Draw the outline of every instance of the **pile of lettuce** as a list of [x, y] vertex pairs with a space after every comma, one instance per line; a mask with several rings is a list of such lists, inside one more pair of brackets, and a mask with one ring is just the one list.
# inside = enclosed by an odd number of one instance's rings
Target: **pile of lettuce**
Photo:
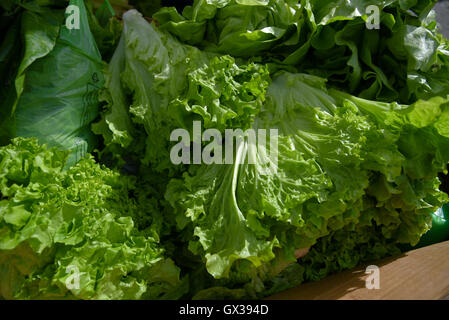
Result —
[[[92, 126], [92, 131], [104, 140], [95, 157], [89, 156], [70, 169], [63, 170], [68, 153], [38, 145], [36, 140], [17, 138], [0, 148], [0, 296], [7, 298], [160, 299], [262, 298], [306, 281], [317, 280], [335, 272], [400, 252], [401, 244], [415, 245], [431, 227], [433, 212], [449, 200], [448, 195], [440, 190], [439, 173], [446, 173], [449, 160], [449, 41], [439, 34], [432, 10], [434, 1], [345, 1], [197, 0], [180, 13], [175, 7], [163, 7], [148, 20], [138, 10], [127, 11], [120, 20], [109, 19], [109, 30], [120, 31], [120, 38], [96, 38], [104, 58], [114, 51], [105, 73], [106, 82], [99, 99], [103, 107], [100, 118]], [[233, 141], [232, 164], [174, 164], [170, 156], [177, 142], [170, 138], [175, 129], [185, 129], [192, 138], [194, 121], [223, 135], [227, 129], [275, 130], [277, 144], [255, 149], [255, 142], [243, 134]], [[368, 29], [366, 9], [370, 4], [380, 7], [380, 29]], [[228, 155], [218, 153], [219, 147], [229, 143], [215, 137], [213, 143], [201, 142], [212, 156], [225, 159]], [[67, 285], [67, 280], [75, 266], [81, 273], [79, 289]], [[297, 259], [298, 249], [311, 249], [304, 257]], [[98, 23], [98, 35], [105, 25], [92, 18], [91, 24]], [[182, 150], [195, 149], [195, 141]]]
[[[432, 9], [436, 1], [362, 0], [349, 1], [335, 0], [330, 1], [314, 0], [210, 0], [194, 2], [193, 6], [187, 6], [180, 15], [174, 8], [163, 8], [154, 15], [162, 30], [166, 30], [185, 43], [197, 46], [206, 50], [246, 58], [261, 56], [264, 60], [291, 66], [299, 71], [327, 78], [330, 83], [356, 95], [369, 99], [409, 103], [421, 98], [428, 98], [434, 95], [447, 94], [448, 52], [447, 43], [439, 33]], [[375, 24], [370, 6], [375, 6], [380, 12], [378, 29], [367, 28], [366, 23]]]
[[[0, 148], [0, 295], [5, 298], [36, 299], [101, 299], [180, 298], [186, 291], [180, 278], [180, 271], [166, 255], [160, 240], [163, 218], [151, 198], [141, 197], [144, 186], [138, 184], [135, 178], [121, 175], [96, 163], [92, 157], [81, 160], [77, 165], [64, 172], [63, 169], [68, 153], [38, 145], [37, 140], [17, 138], [8, 146]], [[139, 217], [142, 211], [148, 212], [152, 209], [153, 213], [143, 222]], [[142, 224], [139, 232], [139, 220]]]

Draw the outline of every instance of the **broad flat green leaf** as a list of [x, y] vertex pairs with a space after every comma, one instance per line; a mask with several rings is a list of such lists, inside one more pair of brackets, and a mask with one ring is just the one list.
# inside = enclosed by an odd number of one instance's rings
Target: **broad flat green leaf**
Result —
[[[54, 48], [60, 30], [60, 26], [47, 18], [37, 13], [30, 11], [24, 11], [22, 19], [22, 33], [24, 34], [25, 42], [25, 52], [21, 63], [19, 67], [15, 84], [17, 92], [17, 102], [20, 98], [24, 89], [24, 84], [26, 75], [25, 74], [26, 69], [35, 61], [48, 55]], [[13, 107], [12, 113], [14, 114], [17, 103]]]

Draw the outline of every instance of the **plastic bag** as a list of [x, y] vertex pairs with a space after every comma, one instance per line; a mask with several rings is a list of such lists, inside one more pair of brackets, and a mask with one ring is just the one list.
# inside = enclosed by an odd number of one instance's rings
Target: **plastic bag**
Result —
[[[18, 98], [12, 111], [13, 121], [12, 136], [37, 137], [40, 143], [44, 143], [51, 147], [56, 147], [61, 150], [71, 150], [67, 165], [69, 167], [77, 163], [87, 152], [91, 152], [96, 145], [97, 139], [90, 129], [91, 122], [98, 116], [99, 108], [97, 96], [104, 82], [101, 57], [89, 27], [85, 5], [82, 0], [71, 0], [66, 15], [66, 19], [60, 28], [60, 32], [52, 49], [44, 56], [36, 59], [28, 66], [21, 65], [15, 84]], [[24, 15], [22, 25], [30, 23], [29, 19]], [[25, 59], [30, 51], [27, 47], [25, 53]], [[35, 45], [31, 39], [27, 44]]]

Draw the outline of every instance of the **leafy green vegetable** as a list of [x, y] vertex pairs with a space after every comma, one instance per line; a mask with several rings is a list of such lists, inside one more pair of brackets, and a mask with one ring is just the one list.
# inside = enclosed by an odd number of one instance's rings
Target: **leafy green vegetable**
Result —
[[354, 229], [346, 228], [333, 232], [329, 235], [319, 239], [309, 252], [298, 264], [304, 268], [304, 280], [309, 281], [318, 281], [333, 273], [353, 268], [364, 262], [370, 262], [378, 260], [387, 256], [391, 256], [400, 254], [399, 247], [395, 241], [384, 237], [375, 225], [370, 226], [360, 225]]
[[[438, 188], [437, 172], [444, 171], [449, 160], [447, 129], [445, 131], [447, 98], [435, 97], [408, 105], [370, 101], [327, 87], [325, 79], [311, 75], [274, 71], [285, 67], [271, 62], [271, 81], [261, 64], [212, 53], [181, 44], [164, 30], [175, 32], [164, 26], [162, 15], [176, 12], [166, 7], [154, 16], [162, 26], [160, 31], [133, 10], [124, 15], [124, 30], [120, 44], [110, 64], [108, 84], [104, 96], [108, 105], [101, 121], [94, 125], [94, 131], [104, 136], [108, 152], [114, 154], [134, 154], [141, 169], [149, 165], [151, 169], [171, 176], [160, 185], [170, 206], [165, 205], [169, 220], [176, 224], [172, 237], [177, 239], [167, 241], [190, 252], [175, 259], [185, 270], [197, 270], [189, 293], [198, 299], [212, 296], [239, 297], [243, 287], [249, 296], [260, 296], [302, 281], [299, 275], [305, 269], [305, 279], [312, 279], [307, 264], [295, 267], [295, 250], [316, 245], [320, 239], [348, 236], [348, 252], [352, 252], [354, 259], [348, 262], [329, 262], [330, 266], [319, 272], [326, 274], [368, 259], [396, 252], [398, 243], [415, 243], [430, 228], [430, 213], [448, 199]], [[201, 121], [203, 128], [216, 128], [222, 132], [227, 128], [278, 129], [278, 159], [275, 163], [269, 158], [271, 146], [258, 151], [249, 139], [237, 140], [233, 164], [211, 165], [174, 166], [169, 160], [169, 133], [176, 128], [190, 129], [194, 120]], [[352, 21], [355, 8], [334, 21], [349, 20], [334, 38], [344, 46], [353, 47], [351, 33], [343, 38], [344, 32], [363, 27], [362, 21]], [[198, 3], [198, 15], [216, 14], [213, 4]], [[297, 281], [286, 281], [292, 274], [285, 270], [297, 270]], [[257, 161], [254, 165], [244, 161], [247, 153]], [[380, 244], [378, 250], [371, 247], [372, 239], [378, 239]], [[371, 255], [360, 251], [362, 247], [377, 250]], [[363, 57], [368, 64], [369, 54], [364, 52]], [[188, 44], [196, 41], [180, 38]], [[183, 20], [186, 26], [191, 27], [191, 22]], [[361, 238], [366, 229], [367, 236]]]
[[[0, 132], [1, 140], [6, 141], [14, 137], [36, 137], [42, 142], [63, 150], [72, 150], [66, 165], [71, 166], [88, 152], [92, 152], [97, 140], [90, 130], [90, 124], [98, 115], [98, 101], [96, 96], [103, 82], [101, 58], [94, 39], [90, 31], [84, 2], [80, 0], [72, 0], [68, 3], [78, 6], [80, 25], [76, 28], [68, 28], [64, 22], [64, 11], [51, 8], [37, 2], [17, 3], [25, 9], [16, 17], [21, 29], [14, 34], [23, 36], [23, 46], [13, 51], [24, 50], [20, 56], [20, 63], [17, 70], [12, 69], [13, 78], [8, 79], [9, 85], [5, 90], [5, 103], [2, 107], [2, 128]], [[10, 39], [5, 39], [7, 45]]]
[[231, 55], [248, 57], [272, 49], [279, 51], [285, 50], [286, 47], [298, 44], [301, 34], [300, 6], [297, 1], [288, 0], [274, 1], [263, 0], [239, 1], [228, 0], [222, 1], [214, 0], [212, 1], [195, 1], [193, 6], [186, 7], [181, 15], [172, 7], [163, 8], [153, 16], [160, 24], [161, 29], [169, 31], [185, 42], [191, 44], [200, 44], [205, 37], [207, 42], [206, 48]]
[[163, 1], [159, 0], [146, 1], [144, 0], [131, 0], [130, 3], [131, 4], [140, 12], [145, 16], [148, 17], [152, 17], [152, 15], [160, 9], [162, 5], [161, 2]]
[[2, 105], [0, 108], [0, 145], [5, 145], [9, 143], [9, 138], [11, 135], [10, 128], [8, 124], [11, 108], [16, 98], [16, 92], [13, 85], [14, 81], [15, 73], [19, 66], [19, 62], [15, 58], [19, 53], [21, 49], [21, 45], [19, 40], [20, 26], [20, 20], [16, 18], [13, 21], [11, 26], [6, 34], [0, 47], [0, 81], [1, 85], [0, 90], [0, 101], [2, 101]]
[[[171, 180], [165, 196], [175, 208], [178, 228], [190, 231], [189, 248], [193, 253], [204, 257], [208, 272], [218, 279], [228, 276], [235, 261], [246, 260], [257, 268], [273, 259], [274, 247], [279, 247], [288, 261], [294, 261], [294, 249], [310, 247], [319, 239], [341, 230], [376, 226], [380, 231], [372, 235], [391, 242], [416, 244], [430, 226], [432, 212], [447, 200], [447, 195], [438, 190], [437, 172], [444, 171], [449, 159], [449, 135], [439, 124], [446, 121], [448, 100], [440, 98], [418, 102], [410, 106], [375, 102], [361, 99], [333, 90], [327, 90], [323, 79], [302, 74], [282, 73], [275, 77], [267, 93], [268, 102], [256, 120], [256, 128], [279, 128], [279, 163], [263, 161], [270, 150], [257, 150], [255, 166], [242, 161], [245, 150], [251, 150], [251, 140], [239, 141], [233, 165], [214, 165], [192, 166], [182, 179]], [[262, 165], [267, 162], [278, 167], [271, 174]], [[358, 255], [353, 255], [355, 263], [360, 261]], [[356, 266], [350, 263], [341, 267]]]
[[[213, 1], [198, 1], [191, 6], [186, 7], [181, 15], [173, 8], [163, 8], [153, 16], [160, 24], [160, 28], [173, 34], [186, 43], [196, 45], [205, 50], [242, 57], [262, 56], [265, 61], [272, 60], [295, 66], [297, 70], [327, 78], [331, 84], [365, 98], [391, 102], [411, 103], [421, 98], [426, 99], [432, 96], [447, 94], [449, 84], [446, 75], [448, 71], [448, 42], [438, 32], [434, 14], [431, 9], [436, 1], [373, 1], [369, 0], [347, 1], [328, 1], [312, 0], [294, 1], [290, 0], [274, 1], [241, 1], [237, 0]], [[372, 4], [380, 9], [379, 29], [369, 29], [365, 24], [370, 21], [371, 12], [367, 10]]]
[[[132, 217], [142, 211], [148, 212], [150, 208], [130, 197], [131, 192], [137, 188], [135, 178], [120, 175], [95, 163], [92, 158], [86, 158], [67, 171], [63, 170], [68, 153], [38, 145], [35, 139], [16, 138], [9, 147], [0, 147], [0, 295], [6, 298], [27, 298], [138, 299], [144, 296], [148, 298], [178, 298], [183, 295], [179, 271], [170, 259], [166, 259], [157, 237], [144, 236], [137, 229]], [[70, 288], [72, 270], [79, 272], [79, 287]]]
[[[270, 80], [267, 68], [254, 63], [239, 65], [231, 56], [218, 56], [204, 53], [191, 46], [182, 45], [170, 35], [162, 32], [149, 23], [136, 11], [130, 11], [124, 15], [124, 31], [117, 50], [109, 66], [107, 89], [102, 98], [108, 103], [101, 121], [93, 126], [93, 132], [104, 135], [106, 145], [120, 145], [133, 151], [145, 165], [151, 163], [158, 171], [174, 167], [170, 162], [170, 132], [178, 127], [192, 131], [192, 120], [203, 120], [205, 127], [220, 128], [248, 128], [264, 102], [264, 94]], [[158, 140], [153, 139], [154, 135], [163, 138]], [[128, 92], [132, 93], [130, 98]]]
[[[104, 61], [110, 61], [111, 58], [118, 44], [121, 35], [122, 29], [122, 25], [118, 19], [115, 15], [115, 12], [110, 12], [109, 9], [105, 10], [106, 12], [104, 16], [98, 16], [98, 9], [94, 15], [94, 10], [92, 5], [88, 2], [86, 5], [87, 9], [89, 25], [93, 36], [100, 52], [101, 56]], [[103, 6], [104, 7], [110, 8], [105, 2]]]
[[[98, 45], [103, 60], [109, 61], [99, 99], [103, 109], [91, 131], [104, 139], [97, 151], [99, 164], [90, 155], [66, 171], [69, 153], [39, 145], [36, 139], [8, 139], [12, 135], [10, 117], [23, 106], [20, 101], [35, 102], [34, 95], [44, 94], [48, 83], [39, 79], [53, 53], [59, 51], [67, 30], [62, 26], [63, 8], [69, 2], [7, 0], [0, 3], [0, 100], [0, 165], [0, 298], [14, 299], [232, 299], [261, 298], [307, 281], [314, 281], [365, 262], [396, 254], [407, 245], [415, 246], [432, 225], [432, 214], [449, 200], [448, 195], [439, 190], [439, 174], [446, 173], [449, 160], [449, 41], [439, 34], [432, 8], [436, 1], [308, 0], [197, 0], [180, 4], [174, 1], [110, 1], [117, 14], [113, 16], [107, 3], [86, 0], [89, 29], [93, 31], [87, 43]], [[176, 165], [171, 158], [174, 130], [183, 129], [193, 141], [183, 141], [182, 151], [194, 151], [198, 145], [194, 123], [225, 137], [198, 143], [222, 162]], [[371, 4], [380, 9], [379, 29], [369, 28]], [[266, 145], [252, 138], [250, 130], [266, 133]], [[65, 95], [74, 94], [55, 82], [48, 86]], [[55, 77], [69, 78], [67, 67], [61, 66]], [[141, 11], [133, 10], [120, 14], [131, 4]], [[227, 129], [236, 129], [234, 137], [226, 136]], [[298, 260], [298, 251], [310, 251]], [[45, 129], [41, 122], [29, 125]], [[96, 62], [102, 60], [95, 49]], [[232, 142], [231, 153], [225, 148]], [[87, 101], [97, 101], [90, 94]]]

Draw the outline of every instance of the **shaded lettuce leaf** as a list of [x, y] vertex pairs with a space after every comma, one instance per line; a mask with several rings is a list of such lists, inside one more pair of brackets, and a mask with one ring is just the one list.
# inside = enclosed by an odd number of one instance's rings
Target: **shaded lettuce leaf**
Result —
[[[11, 24], [7, 31], [5, 29], [5, 35], [0, 46], [0, 101], [2, 101], [0, 108], [0, 145], [5, 145], [9, 143], [9, 140], [12, 135], [10, 123], [12, 107], [16, 98], [16, 91], [13, 84], [20, 62], [16, 57], [20, 54], [22, 47], [20, 39], [20, 17], [12, 17], [14, 18], [8, 19]], [[3, 20], [6, 17], [2, 17]]]
[[[181, 15], [173, 8], [163, 8], [154, 15], [161, 28], [178, 37], [182, 42], [195, 45], [205, 50], [247, 58], [259, 56], [266, 62], [275, 61], [295, 67], [296, 71], [314, 74], [328, 79], [331, 84], [363, 98], [384, 101], [398, 101], [409, 104], [419, 99], [427, 99], [434, 95], [445, 96], [449, 87], [449, 83], [446, 76], [448, 65], [447, 40], [439, 34], [432, 9], [436, 1], [401, 1], [397, 0], [375, 1], [370, 0], [340, 1], [303, 0], [299, 3], [294, 1], [247, 1], [227, 0], [223, 1], [195, 1], [193, 5], [186, 7]], [[380, 9], [380, 29], [368, 29], [366, 23], [372, 14], [366, 10], [371, 4]]]
[[375, 261], [385, 257], [400, 254], [400, 249], [395, 241], [386, 239], [378, 229], [374, 226], [365, 226], [361, 225], [354, 229], [345, 228], [334, 232], [327, 236], [319, 239], [307, 255], [297, 263], [304, 269], [304, 281], [318, 281], [331, 274], [356, 267], [362, 263]]
[[381, 10], [385, 8], [392, 7], [405, 11], [409, 10], [418, 16], [427, 14], [437, 1], [433, 0], [418, 1], [414, 0], [385, 0], [381, 1], [377, 0], [353, 0], [349, 1], [337, 0], [326, 1], [322, 0], [306, 0], [300, 2], [307, 6], [313, 13], [314, 19], [317, 24], [322, 25], [329, 24], [336, 21], [345, 20], [352, 20], [357, 17], [367, 17], [367, 8], [373, 5], [377, 7]]
[[[397, 1], [384, 1], [380, 8], [380, 29], [368, 30], [365, 25], [366, 20], [365, 9], [370, 1], [360, 1], [363, 10], [352, 7], [360, 18], [354, 17], [345, 22], [337, 21], [344, 20], [352, 16], [337, 16], [338, 10], [324, 11], [326, 24], [320, 25], [320, 6], [314, 9], [314, 1], [310, 1], [311, 7], [305, 6], [315, 26], [310, 39], [313, 49], [306, 54], [301, 50], [287, 58], [285, 62], [300, 63], [299, 69], [328, 78], [331, 83], [363, 98], [385, 101], [399, 101], [403, 103], [412, 103], [419, 99], [427, 99], [435, 95], [443, 96], [447, 94], [448, 82], [442, 79], [440, 69], [447, 69], [447, 41], [438, 32], [432, 8], [436, 1], [411, 2]], [[353, 4], [357, 7], [356, 1], [339, 8], [343, 11], [350, 8]], [[418, 70], [423, 66], [425, 70]]]
[[301, 24], [298, 20], [300, 5], [295, 1], [242, 1], [234, 0], [217, 1], [195, 1], [193, 6], [185, 7], [182, 16], [173, 8], [163, 8], [153, 16], [159, 23], [161, 28], [167, 30], [185, 42], [191, 44], [201, 44], [205, 49], [231, 55], [249, 57], [274, 48], [279, 49], [278, 46], [287, 46], [297, 44], [300, 38]]
[[[60, 27], [59, 23], [63, 18], [63, 12], [59, 10], [53, 10], [47, 7], [42, 7], [35, 1], [24, 3], [17, 1], [12, 1], [2, 4], [7, 12], [0, 12], [1, 20], [9, 23], [8, 27], [5, 24], [4, 36], [1, 37], [0, 54], [0, 74], [2, 86], [0, 90], [0, 99], [2, 102], [0, 108], [0, 145], [6, 145], [14, 135], [13, 120], [13, 115], [18, 101], [24, 90], [25, 74], [27, 68], [37, 60], [48, 55], [55, 46]], [[37, 24], [40, 28], [36, 29]]]
[[281, 253], [272, 260], [258, 267], [245, 260], [241, 260], [235, 263], [231, 270], [228, 278], [215, 280], [209, 282], [207, 287], [195, 292], [192, 298], [194, 300], [201, 300], [218, 299], [222, 300], [249, 299], [255, 299], [265, 297], [289, 288], [297, 286], [303, 282], [304, 267], [295, 260], [286, 260]]
[[[90, 2], [86, 2], [87, 11], [89, 24], [92, 34], [94, 37], [102, 58], [105, 61], [110, 61], [111, 58], [119, 42], [122, 31], [122, 24], [116, 16], [108, 16], [113, 14], [110, 12], [106, 12], [109, 14], [104, 17], [98, 15], [98, 9], [94, 13], [93, 4]], [[104, 4], [106, 7], [106, 2]]]
[[147, 17], [152, 17], [152, 15], [160, 9], [162, 5], [163, 0], [154, 0], [150, 1], [140, 0], [129, 0], [130, 4], [134, 6], [137, 10]]

